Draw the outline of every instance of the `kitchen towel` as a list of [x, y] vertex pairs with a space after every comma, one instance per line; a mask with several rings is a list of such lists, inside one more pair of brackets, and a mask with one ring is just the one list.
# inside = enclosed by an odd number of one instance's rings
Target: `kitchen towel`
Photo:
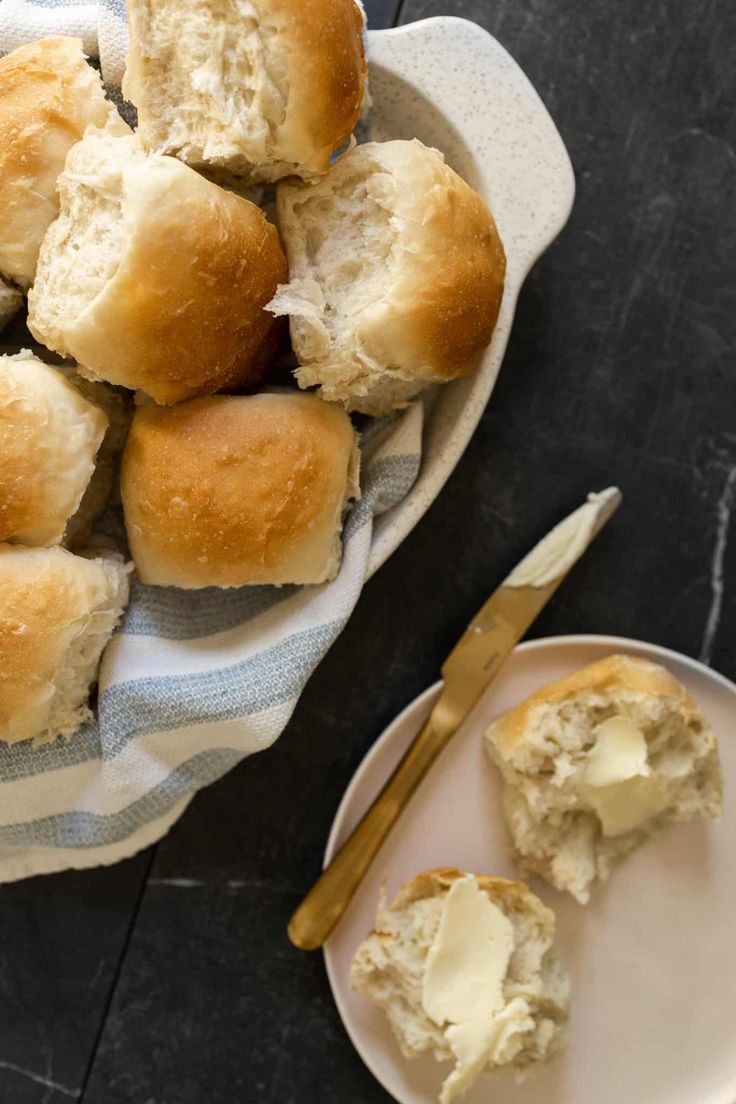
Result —
[[81, 37], [87, 56], [99, 60], [103, 79], [110, 86], [119, 88], [122, 81], [127, 45], [127, 24], [124, 0], [103, 0], [81, 3], [74, 0], [0, 0], [0, 54], [9, 52], [19, 46], [48, 34], [65, 34]]
[[[362, 497], [346, 519], [342, 568], [333, 583], [308, 587], [262, 587], [187, 592], [144, 586], [133, 580], [130, 607], [102, 662], [97, 717], [68, 741], [57, 740], [34, 749], [29, 742], [0, 747], [0, 882], [51, 872], [117, 862], [159, 839], [181, 814], [195, 792], [218, 778], [245, 756], [266, 748], [281, 734], [308, 678], [345, 625], [367, 577], [374, 518], [396, 506], [410, 491], [420, 469], [424, 402], [418, 401], [399, 416], [370, 424], [362, 438]], [[0, 0], [0, 54], [47, 33], [68, 33], [82, 36], [88, 54], [100, 57], [104, 79], [111, 87], [121, 80], [126, 35], [123, 0], [106, 0], [102, 4], [17, 0]]]

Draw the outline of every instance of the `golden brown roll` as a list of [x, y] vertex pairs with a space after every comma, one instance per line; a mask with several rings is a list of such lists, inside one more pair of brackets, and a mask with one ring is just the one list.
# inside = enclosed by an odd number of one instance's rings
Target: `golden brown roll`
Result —
[[95, 470], [96, 457], [108, 425], [108, 418], [99, 407], [85, 398], [59, 371], [41, 362], [27, 350], [18, 355], [0, 357], [0, 540], [29, 545], [52, 545], [61, 541], [68, 522], [78, 509]]
[[219, 396], [194, 400], [167, 410], [146, 405], [136, 412], [123, 456], [121, 488], [127, 534], [137, 572], [144, 583], [188, 588], [240, 586], [254, 584], [319, 583], [335, 576], [339, 565], [342, 516], [347, 500], [357, 494], [357, 451], [354, 431], [343, 409], [312, 396], [282, 393], [250, 396]]
[[34, 278], [38, 253], [44, 233], [58, 212], [57, 181], [70, 147], [80, 139], [88, 125], [106, 126], [115, 134], [131, 133], [113, 104], [106, 100], [99, 75], [86, 61], [79, 38], [60, 36], [49, 36], [14, 51], [0, 59], [0, 251], [0, 272], [25, 288]]
[[312, 176], [327, 171], [330, 154], [348, 138], [357, 121], [363, 96], [366, 70], [362, 41], [363, 17], [355, 0], [253, 0], [248, 4], [161, 0], [127, 0], [130, 40], [123, 91], [138, 108], [140, 137], [148, 149], [175, 155], [191, 165], [255, 181], [275, 180], [288, 175]]
[[296, 376], [301, 387], [319, 385], [324, 398], [345, 403], [348, 409], [380, 416], [403, 404], [428, 385], [453, 379], [470, 371], [492, 336], [503, 294], [506, 257], [492, 216], [481, 197], [444, 162], [443, 155], [415, 140], [359, 145], [339, 160], [323, 178], [313, 183], [285, 182], [278, 187], [279, 222], [289, 261], [290, 281], [269, 305], [276, 313], [290, 316], [292, 341], [300, 366]]
[[77, 360], [84, 375], [145, 392], [162, 405], [259, 381], [267, 366], [275, 345], [275, 318], [263, 309], [287, 270], [277, 231], [254, 204], [215, 185], [174, 158], [146, 154], [135, 137], [115, 138], [101, 132], [91, 132], [72, 149], [59, 182], [61, 213], [46, 235], [40, 255], [36, 281], [29, 295], [29, 329], [49, 348]]
[[11, 743], [33, 737], [40, 741], [72, 733], [92, 714], [86, 703], [102, 653], [128, 600], [127, 570], [119, 557], [108, 555], [93, 559], [79, 557], [61, 548], [28, 548], [0, 543], [0, 741]]

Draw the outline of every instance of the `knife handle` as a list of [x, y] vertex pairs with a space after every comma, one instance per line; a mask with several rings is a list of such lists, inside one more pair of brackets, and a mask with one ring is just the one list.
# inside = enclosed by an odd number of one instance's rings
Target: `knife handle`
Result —
[[383, 788], [346, 841], [315, 883], [293, 915], [288, 926], [288, 935], [294, 945], [305, 950], [315, 950], [324, 943], [342, 916], [383, 842], [425, 775], [452, 735], [455, 726], [442, 723], [441, 697], [427, 721], [413, 741]]

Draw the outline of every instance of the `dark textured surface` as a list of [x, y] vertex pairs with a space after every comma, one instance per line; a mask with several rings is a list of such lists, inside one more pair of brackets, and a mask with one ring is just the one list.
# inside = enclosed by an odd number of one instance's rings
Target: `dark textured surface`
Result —
[[100, 1029], [132, 919], [132, 910], [150, 862], [148, 853], [111, 868], [57, 875], [2, 887], [0, 894], [0, 1101], [4, 1104], [66, 1104], [79, 1098], [95, 1039]]
[[364, 6], [369, 26], [374, 29], [390, 27], [394, 24], [396, 17], [401, 5], [401, 0], [364, 0]]
[[[146, 885], [149, 855], [111, 870], [41, 879], [0, 890], [0, 1104], [210, 1104], [377, 1104], [388, 1100], [353, 1052], [331, 1001], [320, 957], [299, 955], [285, 940], [285, 920], [317, 870], [334, 809], [363, 753], [388, 721], [435, 677], [442, 656], [491, 586], [544, 530], [591, 488], [618, 481], [626, 495], [624, 510], [535, 628], [535, 635], [591, 630], [643, 637], [696, 656], [711, 652], [714, 667], [736, 677], [736, 538], [726, 541], [736, 489], [736, 239], [734, 183], [736, 163], [736, 8], [730, 0], [649, 4], [600, 0], [404, 0], [402, 22], [448, 12], [477, 20], [498, 37], [527, 71], [558, 123], [576, 168], [579, 192], [571, 223], [526, 283], [500, 382], [474, 439], [449, 483], [418, 528], [365, 590], [353, 619], [310, 683], [286, 732], [272, 749], [251, 759], [200, 796], [156, 852]], [[390, 23], [398, 4], [368, 4], [374, 25]], [[719, 548], [724, 549], [722, 608], [718, 612]]]

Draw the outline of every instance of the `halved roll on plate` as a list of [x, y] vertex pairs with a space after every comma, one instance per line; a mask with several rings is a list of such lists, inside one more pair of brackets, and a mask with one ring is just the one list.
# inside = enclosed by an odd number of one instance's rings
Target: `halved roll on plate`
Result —
[[387, 1016], [405, 1058], [431, 1052], [438, 1061], [453, 1059], [456, 1064], [443, 1083], [439, 1104], [446, 1104], [465, 1093], [481, 1074], [506, 1066], [518, 1072], [553, 1057], [565, 1046], [570, 983], [554, 952], [555, 916], [524, 883], [448, 869], [424, 871], [402, 886], [390, 906], [380, 900], [374, 929], [357, 949], [350, 973], [351, 987], [369, 997]]
[[723, 784], [716, 735], [683, 685], [663, 667], [635, 656], [612, 655], [542, 688], [515, 708], [494, 721], [486, 735], [486, 749], [502, 772], [504, 810], [518, 862], [585, 904], [596, 881], [608, 879], [617, 861], [646, 841], [654, 830], [669, 822], [720, 816]]

